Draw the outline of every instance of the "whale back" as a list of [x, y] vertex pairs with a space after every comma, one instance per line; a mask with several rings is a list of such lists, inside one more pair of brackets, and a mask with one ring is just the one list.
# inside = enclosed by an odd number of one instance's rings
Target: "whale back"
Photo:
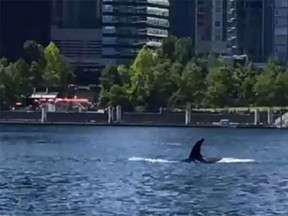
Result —
[[201, 153], [201, 147], [204, 141], [204, 138], [203, 138], [199, 140], [194, 144], [194, 145], [190, 153], [189, 158], [190, 160], [197, 159], [198, 159], [198, 160], [203, 158], [202, 154]]

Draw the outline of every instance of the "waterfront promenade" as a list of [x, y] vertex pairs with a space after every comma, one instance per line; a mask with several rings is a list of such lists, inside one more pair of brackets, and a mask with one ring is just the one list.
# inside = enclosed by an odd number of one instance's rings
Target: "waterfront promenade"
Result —
[[[153, 113], [145, 112], [147, 113], [125, 112], [115, 112], [112, 114], [108, 112], [101, 113], [93, 112], [47, 112], [43, 118], [43, 112], [39, 111], [0, 111], [0, 124], [26, 124], [49, 125], [96, 125], [105, 126], [139, 126], [176, 127], [244, 127], [255, 128], [271, 127], [272, 123], [281, 115], [276, 113], [269, 117], [268, 112], [248, 113], [229, 112], [225, 113], [201, 112], [171, 112]], [[225, 120], [233, 124], [223, 125], [219, 125], [220, 120]]]

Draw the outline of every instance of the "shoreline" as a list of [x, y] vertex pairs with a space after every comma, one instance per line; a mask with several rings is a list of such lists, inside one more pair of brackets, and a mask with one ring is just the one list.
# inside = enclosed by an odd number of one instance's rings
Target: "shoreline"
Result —
[[288, 128], [278, 128], [274, 126], [257, 125], [257, 126], [250, 124], [252, 125], [242, 125], [224, 126], [208, 124], [191, 124], [187, 125], [183, 124], [166, 124], [144, 123], [106, 123], [84, 122], [47, 122], [45, 123], [33, 121], [2, 121], [4, 120], [0, 121], [0, 128], [2, 124], [3, 125], [7, 125], [14, 126], [12, 125], [39, 126], [91, 126], [98, 127], [96, 126], [109, 127], [147, 127], [178, 128], [223, 128], [244, 129], [288, 129]]

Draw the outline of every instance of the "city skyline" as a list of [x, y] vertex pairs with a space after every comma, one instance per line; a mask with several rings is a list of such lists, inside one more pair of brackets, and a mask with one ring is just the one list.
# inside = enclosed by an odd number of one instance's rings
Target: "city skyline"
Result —
[[[12, 2], [1, 1], [1, 56], [6, 56], [13, 59], [20, 55], [20, 51], [25, 40], [33, 40], [45, 45], [51, 40], [56, 43], [61, 52], [72, 65], [76, 65], [83, 71], [93, 71], [97, 73], [108, 63], [122, 64], [121, 63], [129, 64], [143, 45], [148, 45], [152, 47], [161, 46], [161, 41], [169, 35], [174, 35], [178, 37], [192, 37], [196, 53], [208, 53], [212, 52], [229, 56], [247, 54], [252, 61], [259, 62], [264, 62], [270, 57], [276, 55], [283, 60], [288, 60], [288, 0], [197, 0], [193, 1], [179, 0], [127, 0], [123, 1], [111, 0], [88, 0], [84, 1], [54, 0], [44, 0], [37, 4], [27, 0], [23, 1], [16, 0]], [[21, 28], [18, 21], [14, 22], [12, 17], [20, 17], [21, 13], [17, 11], [21, 8], [26, 8], [22, 14], [30, 10], [29, 15], [21, 18]], [[10, 12], [3, 13], [3, 9]], [[10, 47], [14, 47], [12, 52]]]

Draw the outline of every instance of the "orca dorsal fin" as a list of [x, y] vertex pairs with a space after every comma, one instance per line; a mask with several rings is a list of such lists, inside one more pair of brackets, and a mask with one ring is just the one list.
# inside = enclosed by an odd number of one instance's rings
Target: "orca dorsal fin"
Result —
[[203, 138], [199, 140], [194, 144], [194, 145], [189, 156], [189, 159], [198, 159], [202, 158], [201, 151], [201, 146], [204, 141], [204, 138]]

